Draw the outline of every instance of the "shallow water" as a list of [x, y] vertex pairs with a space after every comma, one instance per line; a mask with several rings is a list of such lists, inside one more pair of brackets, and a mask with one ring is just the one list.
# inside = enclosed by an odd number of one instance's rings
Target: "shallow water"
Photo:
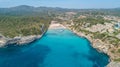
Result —
[[30, 44], [23, 46], [11, 46], [4, 48], [0, 48], [0, 67], [104, 67], [109, 63], [108, 61], [109, 57], [106, 54], [100, 53], [96, 50], [90, 46], [90, 42], [87, 39], [83, 38], [80, 37], [76, 35], [70, 31], [65, 29], [55, 29], [53, 30], [48, 30], [44, 36], [40, 39]]

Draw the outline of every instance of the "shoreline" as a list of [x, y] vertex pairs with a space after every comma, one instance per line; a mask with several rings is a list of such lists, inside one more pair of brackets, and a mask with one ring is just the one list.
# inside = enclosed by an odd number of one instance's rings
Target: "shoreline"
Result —
[[[76, 31], [69, 28], [68, 26], [64, 25], [63, 25], [65, 28], [71, 31], [77, 35], [88, 40], [89, 40], [91, 47], [95, 48], [98, 52], [103, 53], [109, 56], [109, 63], [105, 66], [108, 67], [120, 67], [120, 62], [117, 62], [113, 61], [109, 53], [109, 52], [103, 50], [103, 47], [101, 50], [101, 47], [97, 46], [95, 46], [95, 44], [92, 38], [90, 37], [89, 37], [83, 33], [82, 32], [80, 33]], [[61, 25], [62, 25], [62, 24], [61, 23]], [[108, 49], [107, 48], [107, 50], [108, 50]]]
[[5, 38], [7, 37], [1, 38], [0, 44], [0, 47], [3, 47], [14, 44], [19, 45], [29, 44], [30, 43], [42, 37], [42, 35], [32, 35], [28, 36], [19, 37], [9, 38]]
[[42, 37], [46, 31], [45, 31], [40, 35], [36, 35], [22, 36], [17, 36], [13, 38], [7, 38], [3, 36], [4, 37], [0, 38], [0, 48], [10, 45], [14, 45], [13, 44], [21, 46], [22, 45], [24, 45], [34, 42], [34, 41], [39, 39], [42, 38]]
[[52, 22], [49, 27], [48, 30], [51, 29], [56, 29], [60, 28], [67, 29], [66, 27], [59, 23], [54, 23]]
[[91, 38], [86, 36], [84, 33], [79, 34], [77, 31], [72, 30], [68, 27], [62, 24], [58, 23], [51, 23], [49, 30], [50, 29], [55, 29], [60, 28], [67, 29], [71, 31], [78, 36], [86, 39], [90, 42], [90, 46], [96, 49], [98, 52], [106, 54], [108, 57], [109, 55], [109, 61], [108, 59], [109, 63], [105, 66], [108, 67], [117, 67], [119, 64], [117, 66], [113, 64], [118, 64], [115, 62], [113, 62], [110, 56], [106, 51], [105, 53], [102, 49], [98, 49], [100, 48], [93, 45], [95, 43], [93, 43]]
[[[9, 38], [2, 36], [0, 38], [0, 48], [10, 45], [14, 44], [19, 45], [23, 45], [31, 43], [38, 39], [39, 39], [47, 32], [45, 31], [40, 35], [36, 35], [22, 36], [17, 36], [13, 38]], [[49, 31], [49, 29], [62, 28], [67, 28], [62, 25], [58, 23], [54, 24], [55, 23], [51, 23], [48, 29]]]
[[[106, 52], [102, 49], [104, 48], [100, 49], [99, 44], [98, 46], [94, 45], [97, 44], [91, 40], [94, 40], [83, 33], [82, 32], [80, 33], [76, 31], [69, 28], [69, 27], [59, 23], [51, 23], [48, 29], [48, 30], [51, 29], [56, 29], [60, 28], [67, 29], [71, 31], [77, 35], [83, 38], [87, 38], [85, 39], [89, 40], [91, 47], [95, 48], [98, 52], [101, 52], [107, 54], [109, 57], [109, 62], [106, 67], [119, 67], [120, 65], [120, 63], [116, 62], [114, 62], [111, 58], [111, 57], [108, 52]], [[36, 40], [41, 38], [44, 34], [45, 33], [47, 32], [45, 30], [44, 33], [40, 35], [33, 35], [20, 37], [8, 38], [3, 37], [3, 42], [0, 38], [0, 47], [2, 47], [6, 46], [10, 44], [14, 44], [21, 45], [28, 44], [35, 41]]]

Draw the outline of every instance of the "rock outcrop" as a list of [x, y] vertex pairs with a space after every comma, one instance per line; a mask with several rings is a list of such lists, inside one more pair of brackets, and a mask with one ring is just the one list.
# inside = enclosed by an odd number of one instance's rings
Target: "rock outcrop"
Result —
[[120, 63], [118, 62], [111, 62], [106, 66], [109, 67], [120, 67]]
[[99, 39], [94, 39], [90, 36], [93, 36], [90, 34], [86, 35], [85, 33], [81, 32], [77, 32], [77, 31], [70, 28], [70, 27], [63, 25], [66, 27], [70, 30], [71, 30], [76, 34], [82, 37], [84, 37], [88, 39], [89, 41], [90, 39], [91, 45], [92, 46], [98, 50], [99, 51], [107, 54], [108, 56], [109, 54], [110, 59], [110, 63], [105, 67], [120, 67], [120, 62], [117, 62], [113, 61], [113, 57], [115, 57], [111, 54], [110, 49], [114, 47], [113, 46], [112, 44], [108, 44], [103, 42]]
[[7, 38], [3, 36], [0, 36], [0, 47], [3, 47], [7, 45], [12, 44], [21, 45], [30, 43], [37, 39], [38, 39], [43, 35], [31, 35], [29, 36], [17, 37], [11, 38]]

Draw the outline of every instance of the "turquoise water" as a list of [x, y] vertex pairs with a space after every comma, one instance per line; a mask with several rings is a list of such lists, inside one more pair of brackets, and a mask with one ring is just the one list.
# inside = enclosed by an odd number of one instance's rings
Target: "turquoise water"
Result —
[[0, 48], [0, 67], [104, 67], [109, 63], [108, 61], [109, 57], [106, 55], [102, 53], [100, 53], [94, 49], [90, 46], [90, 42], [87, 39], [83, 38], [80, 37], [71, 32], [71, 31], [63, 29], [56, 29], [52, 30], [48, 30], [44, 36], [40, 39], [28, 45], [22, 46], [9, 46], [5, 48]]

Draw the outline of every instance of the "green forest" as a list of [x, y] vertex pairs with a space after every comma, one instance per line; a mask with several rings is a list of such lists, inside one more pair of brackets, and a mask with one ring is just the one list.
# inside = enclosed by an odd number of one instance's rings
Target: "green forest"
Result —
[[42, 29], [41, 29], [42, 27], [44, 31], [47, 30], [48, 27], [51, 20], [52, 19], [48, 17], [44, 17], [34, 16], [35, 17], [31, 16], [0, 16], [0, 33], [5, 36], [8, 37], [13, 38], [11, 37], [20, 36], [34, 35], [38, 35], [43, 33]]

